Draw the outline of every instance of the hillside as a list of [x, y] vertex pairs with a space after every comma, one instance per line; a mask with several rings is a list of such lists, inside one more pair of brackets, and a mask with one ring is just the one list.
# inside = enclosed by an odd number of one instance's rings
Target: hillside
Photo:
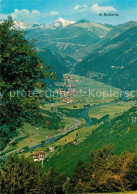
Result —
[[70, 173], [78, 161], [79, 160], [81, 159], [85, 161], [89, 161], [89, 154], [91, 149], [97, 149], [101, 147], [105, 144], [108, 144], [112, 142], [115, 144], [115, 154], [119, 154], [124, 151], [127, 150], [133, 152], [136, 150], [137, 134], [137, 122], [136, 124], [132, 124], [132, 116], [136, 116], [137, 112], [136, 111], [136, 107], [132, 107], [131, 109], [127, 111], [115, 118], [114, 118], [108, 122], [106, 122], [93, 131], [91, 135], [82, 143], [78, 145], [71, 144], [67, 144], [62, 150], [61, 152], [53, 156], [50, 160], [46, 161], [45, 162], [45, 168], [48, 169], [52, 166], [55, 165], [60, 172], [64, 171], [65, 170], [66, 175], [70, 175]]
[[49, 26], [38, 26], [35, 28], [28, 29], [27, 33], [27, 37], [31, 40], [34, 36], [37, 41], [36, 42], [36, 46], [41, 49], [46, 48], [47, 48], [58, 53], [64, 57], [69, 56], [69, 57], [73, 57], [74, 59], [79, 60], [81, 59], [91, 52], [94, 45], [95, 44], [101, 40], [113, 27], [84, 20], [81, 20], [75, 23], [71, 21], [69, 22], [63, 19], [59, 19], [61, 20], [58, 20], [53, 24]]
[[59, 81], [61, 79], [63, 78], [63, 74], [67, 72], [68, 70], [67, 65], [64, 59], [58, 54], [54, 52], [52, 52], [48, 49], [42, 49], [44, 50], [40, 50], [38, 53], [39, 57], [41, 57], [43, 59], [44, 63], [44, 65], [47, 65], [51, 67], [51, 71], [55, 72]]
[[120, 24], [116, 26], [112, 26], [111, 28], [113, 29], [111, 30], [107, 33], [107, 37], [106, 35], [99, 43], [98, 46], [101, 47], [103, 46], [101, 45], [109, 41], [110, 41], [115, 38], [118, 37], [118, 36], [131, 28], [137, 27], [137, 22], [135, 21], [128, 21], [130, 22], [125, 22], [127, 23]]
[[105, 74], [103, 75], [105, 76], [101, 76], [101, 80], [106, 83], [110, 84], [123, 89], [131, 90], [135, 90], [137, 87], [137, 78], [136, 74], [137, 70], [137, 60], [136, 56], [137, 52], [137, 27], [132, 27], [120, 34], [114, 37], [114, 33], [112, 33], [114, 29], [115, 33], [116, 32], [115, 28], [110, 32], [112, 34], [111, 41], [109, 37], [107, 42], [105, 38], [105, 40], [103, 44], [101, 42], [99, 47], [81, 62], [76, 65], [75, 70], [76, 73], [82, 75], [86, 76], [90, 76], [93, 71], [101, 73]]

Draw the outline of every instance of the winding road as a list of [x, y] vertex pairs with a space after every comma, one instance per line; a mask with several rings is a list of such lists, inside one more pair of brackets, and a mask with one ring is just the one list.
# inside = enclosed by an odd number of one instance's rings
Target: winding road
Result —
[[[47, 140], [47, 137], [46, 140], [44, 138], [43, 141], [44, 142], [40, 143], [42, 140], [35, 145], [27, 148], [28, 150], [32, 150], [45, 144], [47, 144], [55, 141], [59, 139], [65, 135], [73, 130], [77, 129], [81, 124], [81, 121], [80, 121], [76, 119], [75, 118], [75, 123], [71, 126], [69, 125], [64, 128], [65, 131], [64, 132], [50, 137], [51, 138]], [[24, 147], [20, 148], [17, 148], [17, 149], [7, 153], [5, 155], [1, 156], [0, 155], [0, 159], [6, 160], [5, 159], [11, 154], [18, 153], [16, 154], [23, 153], [24, 151]]]
[[[65, 129], [65, 132], [52, 136], [51, 137], [51, 138], [47, 140], [46, 138], [46, 140], [44, 139], [42, 143], [39, 142], [38, 144], [28, 148], [28, 150], [31, 150], [41, 146], [45, 144], [53, 142], [57, 140], [73, 130], [77, 129], [81, 124], [81, 121], [80, 121], [76, 119], [75, 118], [75, 123], [71, 126], [67, 126], [63, 129]], [[91, 106], [85, 109], [81, 112], [81, 116], [86, 122], [85, 128], [86, 127], [88, 127], [92, 125], [92, 124], [89, 117], [87, 117], [86, 113], [91, 109], [95, 108], [96, 107], [101, 107], [107, 105], [113, 104], [117, 102], [109, 102], [107, 103], [99, 104]], [[8, 155], [15, 153], [23, 153], [24, 151], [23, 149], [25, 148], [19, 148], [17, 149], [12, 151], [8, 153], [1, 157], [1, 159], [5, 159]], [[118, 102], [120, 102], [119, 100]]]

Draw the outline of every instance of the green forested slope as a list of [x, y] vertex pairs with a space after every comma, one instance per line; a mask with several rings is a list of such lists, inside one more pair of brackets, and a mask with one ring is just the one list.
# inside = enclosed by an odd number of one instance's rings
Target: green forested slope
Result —
[[119, 35], [114, 38], [113, 36], [111, 40], [107, 39], [110, 41], [104, 43], [101, 47], [97, 49], [81, 62], [76, 65], [75, 70], [76, 73], [81, 75], [90, 76], [91, 72], [95, 71], [96, 72], [103, 73], [104, 75], [101, 79], [103, 80], [102, 81], [123, 89], [133, 90], [137, 88], [137, 57], [136, 59], [137, 53], [137, 27], [133, 27], [125, 31]]
[[70, 144], [66, 145], [62, 151], [54, 156], [49, 161], [45, 161], [45, 165], [46, 169], [50, 168], [52, 165], [56, 166], [59, 171], [63, 172], [65, 171], [67, 175], [69, 175], [76, 164], [80, 159], [87, 161], [89, 160], [89, 154], [91, 149], [96, 149], [101, 147], [105, 144], [114, 143], [115, 145], [115, 153], [118, 154], [126, 150], [133, 152], [136, 150], [137, 134], [137, 122], [136, 124], [132, 124], [132, 117], [137, 115], [136, 108], [137, 107], [132, 107], [131, 109], [108, 122], [105, 123], [100, 126], [95, 130], [92, 133], [84, 142], [78, 145]]

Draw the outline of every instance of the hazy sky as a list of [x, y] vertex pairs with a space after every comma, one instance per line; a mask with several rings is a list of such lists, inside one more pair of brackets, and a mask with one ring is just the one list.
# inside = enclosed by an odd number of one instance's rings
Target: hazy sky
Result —
[[[15, 19], [20, 21], [21, 20], [29, 22], [46, 23], [51, 23], [58, 19], [60, 17], [61, 17], [67, 20], [71, 20], [76, 21], [80, 20], [84, 18], [84, 19], [92, 21], [99, 22], [114, 24], [124, 23], [125, 22], [131, 20], [137, 21], [137, 0], [0, 0], [0, 19], [4, 19], [9, 15], [10, 15]], [[99, 13], [119, 13], [119, 17], [113, 16], [106, 17], [104, 16], [99, 16]]]

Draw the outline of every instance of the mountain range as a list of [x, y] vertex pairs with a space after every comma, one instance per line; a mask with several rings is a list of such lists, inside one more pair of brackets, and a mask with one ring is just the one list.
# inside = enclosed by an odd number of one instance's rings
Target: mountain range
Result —
[[23, 30], [36, 29], [40, 29], [38, 28], [43, 29], [52, 29], [54, 30], [59, 27], [59, 28], [63, 28], [67, 26], [76, 23], [73, 21], [69, 21], [62, 18], [58, 18], [58, 20], [57, 20], [52, 24], [49, 25], [45, 24], [31, 23], [32, 22], [27, 23], [29, 22], [18, 21], [14, 20], [14, 27], [19, 30]]
[[[104, 24], [97, 23], [83, 19], [77, 22], [69, 21], [60, 18], [51, 25], [41, 24], [27, 24], [23, 22], [19, 22], [15, 21], [15, 29], [27, 30], [27, 35], [25, 36], [29, 39], [35, 38], [36, 40], [35, 46], [40, 50], [40, 54], [45, 60], [48, 58], [48, 64], [55, 67], [52, 69], [58, 72], [60, 78], [62, 73], [71, 70], [80, 75], [90, 77], [115, 86], [124, 89], [132, 90], [137, 88], [137, 75], [136, 77], [137, 67], [137, 21], [131, 21], [115, 26]], [[98, 76], [94, 77], [94, 73], [92, 72], [96, 72]], [[59, 59], [60, 57], [61, 61]]]
[[113, 27], [114, 26], [92, 22], [85, 20], [84, 19], [74, 23], [73, 21], [68, 21], [61, 18], [60, 17], [57, 21], [50, 25], [39, 25], [33, 24], [32, 28], [29, 28], [27, 32], [27, 38], [32, 39], [30, 38], [35, 37], [36, 41], [36, 47], [41, 48], [39, 49], [47, 48], [51, 50], [56, 52], [64, 57], [68, 57], [68, 56], [75, 59], [75, 60], [79, 61], [88, 54], [92, 51], [92, 49], [96, 43], [100, 41]]
[[[35, 46], [41, 49], [46, 48], [50, 49], [52, 51], [56, 52], [61, 55], [62, 55], [62, 57], [71, 59], [70, 61], [76, 63], [82, 60], [82, 58], [88, 55], [92, 51], [94, 47], [102, 38], [106, 36], [106, 34], [115, 26], [105, 24], [101, 24], [89, 21], [83, 19], [77, 22], [71, 21], [66, 20], [62, 18], [59, 18], [58, 20], [53, 23], [49, 25], [43, 24], [30, 23], [26, 23], [21, 21], [14, 21], [15, 26], [13, 26], [17, 29], [22, 30], [26, 30], [27, 32], [27, 38], [31, 39], [35, 37], [36, 41]], [[72, 60], [73, 57], [74, 60]]]
[[111, 31], [107, 34], [107, 36], [96, 45], [96, 49], [81, 62], [76, 65], [75, 69], [75, 73], [86, 76], [91, 76], [92, 78], [92, 72], [96, 72], [104, 74], [97, 77], [97, 79], [99, 79], [104, 82], [115, 86], [124, 89], [133, 90], [137, 89], [137, 22], [129, 22], [122, 25], [120, 25], [116, 27]]

